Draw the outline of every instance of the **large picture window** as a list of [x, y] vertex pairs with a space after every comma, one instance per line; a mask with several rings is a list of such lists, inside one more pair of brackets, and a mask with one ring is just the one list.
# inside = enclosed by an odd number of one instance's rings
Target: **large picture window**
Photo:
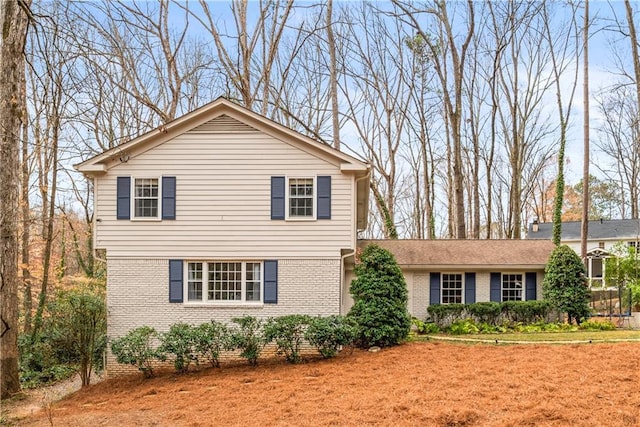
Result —
[[290, 178], [288, 186], [289, 195], [288, 199], [289, 205], [288, 213], [290, 218], [314, 218], [314, 178]]
[[463, 302], [463, 283], [462, 274], [458, 273], [453, 274], [443, 273], [442, 276], [442, 304], [461, 303]]
[[513, 274], [502, 274], [502, 301], [519, 301], [523, 300], [523, 274], [517, 273]]
[[218, 261], [216, 262], [189, 262], [187, 266], [187, 293], [189, 302], [201, 302], [224, 303], [230, 302], [243, 303], [253, 303], [262, 301], [262, 263], [258, 262]]
[[159, 186], [158, 179], [152, 178], [146, 178], [142, 179], [136, 178], [134, 182], [134, 218], [159, 218]]

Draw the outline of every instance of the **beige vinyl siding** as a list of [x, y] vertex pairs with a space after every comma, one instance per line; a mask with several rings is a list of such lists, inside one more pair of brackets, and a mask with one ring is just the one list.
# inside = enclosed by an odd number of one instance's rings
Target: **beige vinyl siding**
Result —
[[[341, 173], [338, 165], [331, 164], [296, 147], [240, 124], [234, 126], [242, 131], [238, 133], [214, 132], [214, 120], [112, 168], [105, 176], [97, 178], [96, 229], [96, 248], [106, 249], [109, 257], [130, 257], [135, 256], [195, 259], [265, 259], [282, 257], [303, 258], [339, 258], [341, 248], [353, 247], [355, 225], [353, 221], [353, 176]], [[332, 175], [332, 220], [294, 221], [271, 220], [271, 176], [284, 176], [292, 177], [314, 177], [322, 175]], [[150, 178], [164, 176], [177, 177], [176, 200], [176, 220], [151, 221], [141, 220], [116, 220], [116, 177]], [[233, 127], [228, 122], [223, 128]]]

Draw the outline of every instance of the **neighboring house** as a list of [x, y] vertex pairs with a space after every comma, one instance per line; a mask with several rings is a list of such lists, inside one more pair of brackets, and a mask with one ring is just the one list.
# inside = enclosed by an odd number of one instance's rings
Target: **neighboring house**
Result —
[[247, 314], [262, 318], [290, 314], [329, 315], [343, 312], [340, 306], [345, 259], [355, 254], [357, 230], [366, 227], [369, 187], [369, 168], [365, 163], [289, 129], [224, 99], [219, 99], [157, 129], [81, 163], [75, 168], [94, 180], [94, 246], [100, 252], [106, 254], [107, 274], [108, 337], [114, 338], [146, 324], [164, 332], [174, 322], [203, 323], [214, 319], [225, 321]]
[[[550, 240], [529, 241], [525, 240], [362, 240], [357, 243], [360, 248], [372, 243], [379, 245], [393, 253], [405, 276], [409, 292], [409, 310], [412, 315], [424, 319], [427, 314], [427, 307], [432, 304], [515, 301], [542, 299], [542, 282], [545, 266], [554, 247]], [[351, 267], [347, 272], [346, 290], [343, 294], [343, 307], [347, 311], [353, 303], [348, 293], [348, 287], [354, 275]]]
[[[627, 245], [640, 248], [640, 219], [625, 219], [623, 220], [593, 220], [588, 222], [587, 255], [587, 267], [590, 286], [595, 287], [602, 287], [606, 276], [604, 265], [604, 259], [610, 256], [613, 246], [621, 242]], [[581, 221], [572, 221], [561, 223], [561, 243], [569, 246], [581, 256]], [[553, 223], [538, 223], [535, 221], [528, 226], [527, 240], [541, 239], [547, 240], [552, 238]]]

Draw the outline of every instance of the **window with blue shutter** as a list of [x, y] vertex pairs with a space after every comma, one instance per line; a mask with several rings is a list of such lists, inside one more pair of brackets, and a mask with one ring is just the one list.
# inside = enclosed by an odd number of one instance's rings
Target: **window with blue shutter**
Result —
[[537, 300], [537, 274], [534, 272], [527, 272], [525, 275], [526, 292], [525, 297], [526, 300]]
[[271, 178], [271, 220], [285, 220], [285, 176], [275, 176]]
[[265, 260], [263, 264], [264, 266], [264, 297], [263, 302], [266, 304], [277, 304], [278, 300], [278, 264], [277, 260]]
[[162, 219], [167, 220], [176, 220], [176, 177], [166, 176], [162, 176]]
[[169, 303], [179, 303], [183, 302], [183, 260], [169, 260]]
[[331, 219], [331, 176], [317, 176], [317, 219]]
[[490, 275], [490, 301], [495, 302], [501, 302], [501, 292], [502, 274], [498, 272], [491, 272]]
[[131, 204], [130, 200], [131, 192], [131, 177], [118, 176], [117, 179], [117, 220], [126, 219], [130, 219], [130, 212]]
[[465, 304], [471, 304], [476, 302], [476, 274], [473, 272], [465, 273]]
[[440, 294], [441, 289], [440, 286], [440, 282], [441, 274], [432, 272], [430, 275], [430, 294], [429, 305], [435, 305], [440, 304], [441, 297]]

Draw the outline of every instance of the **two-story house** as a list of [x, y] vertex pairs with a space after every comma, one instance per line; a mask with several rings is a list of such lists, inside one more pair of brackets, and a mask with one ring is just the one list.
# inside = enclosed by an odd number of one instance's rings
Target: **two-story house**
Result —
[[325, 315], [346, 314], [352, 304], [349, 291], [357, 248], [375, 242], [395, 254], [408, 282], [410, 313], [424, 319], [429, 304], [540, 299], [545, 264], [553, 247], [550, 241], [423, 241], [407, 240], [357, 241], [357, 231], [366, 228], [369, 199], [369, 165], [222, 98], [175, 120], [75, 166], [94, 181], [94, 245], [107, 261], [108, 337], [114, 339], [144, 324], [165, 332], [175, 322], [198, 324], [214, 319], [228, 323], [232, 318], [250, 315], [261, 318], [291, 314]]
[[329, 315], [341, 313], [341, 295], [345, 260], [355, 255], [357, 230], [366, 228], [370, 170], [365, 163], [276, 123], [224, 99], [217, 100], [161, 127], [77, 165], [77, 169], [94, 180], [94, 243], [97, 250], [106, 253], [107, 273], [108, 334], [110, 338], [121, 336], [135, 327], [146, 325], [165, 331], [174, 322], [204, 323], [212, 319], [227, 321], [234, 317], [253, 315], [260, 318], [289, 314]]

